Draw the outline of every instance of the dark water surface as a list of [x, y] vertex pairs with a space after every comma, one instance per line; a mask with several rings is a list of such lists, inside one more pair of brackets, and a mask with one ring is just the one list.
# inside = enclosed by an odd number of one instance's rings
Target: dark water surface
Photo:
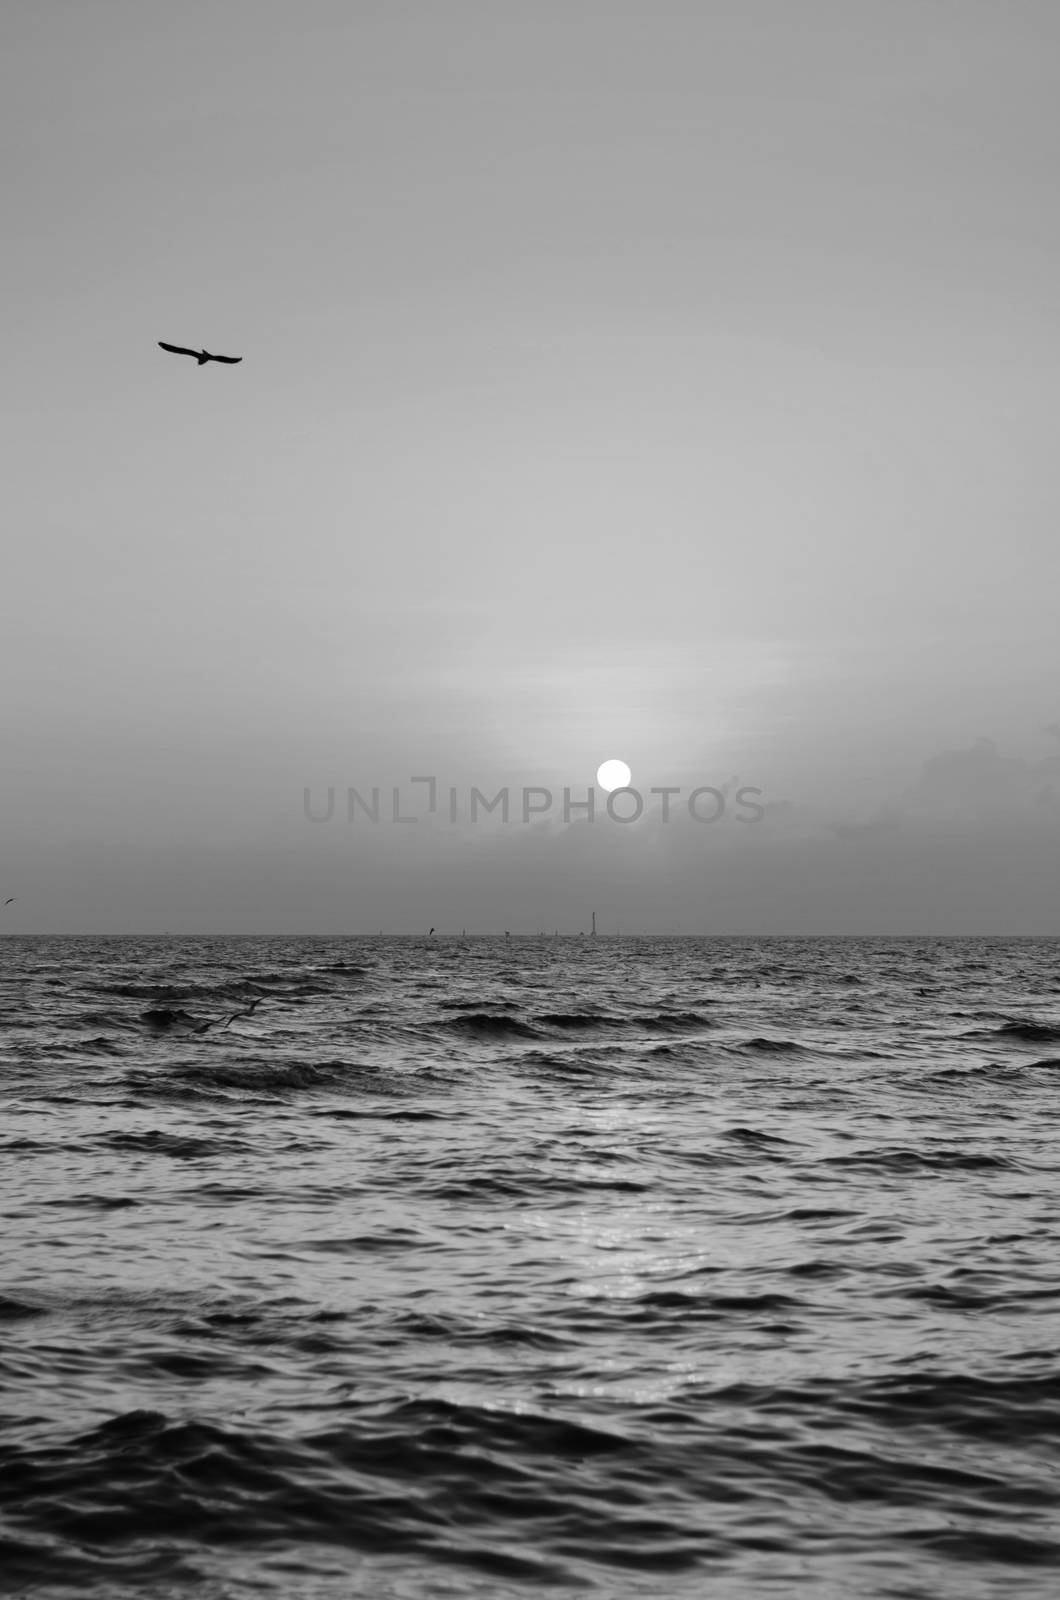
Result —
[[1060, 944], [1040, 941], [558, 940], [6, 939], [0, 945], [0, 1588], [25, 1596], [507, 1597], [538, 1592], [608, 1596], [1042, 1596], [1060, 1595]]

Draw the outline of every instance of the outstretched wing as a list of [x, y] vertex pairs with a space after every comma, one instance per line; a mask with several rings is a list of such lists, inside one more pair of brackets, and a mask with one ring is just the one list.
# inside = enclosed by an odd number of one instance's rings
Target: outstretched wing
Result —
[[229, 357], [216, 355], [209, 358], [213, 360], [228, 364], [235, 364], [240, 362], [244, 358], [238, 357]]
[[188, 348], [175, 346], [162, 341], [158, 341], [161, 348], [169, 352], [183, 354], [198, 357], [198, 352]]

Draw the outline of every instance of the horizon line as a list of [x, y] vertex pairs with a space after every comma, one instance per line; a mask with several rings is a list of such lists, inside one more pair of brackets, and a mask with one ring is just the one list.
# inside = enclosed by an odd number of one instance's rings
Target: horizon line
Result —
[[[0, 933], [0, 939], [229, 939], [321, 939], [418, 940], [467, 942], [472, 939], [519, 939], [523, 940], [592, 939], [592, 930], [540, 932], [497, 931], [443, 932], [377, 932], [360, 931], [295, 933], [275, 931], [248, 932], [92, 931], [21, 932], [8, 928]], [[1024, 939], [1060, 941], [1060, 932], [982, 930], [954, 932], [934, 930], [897, 932], [805, 931], [653, 931], [633, 929], [596, 933], [596, 941], [632, 939], [796, 939], [815, 940], [926, 939]]]

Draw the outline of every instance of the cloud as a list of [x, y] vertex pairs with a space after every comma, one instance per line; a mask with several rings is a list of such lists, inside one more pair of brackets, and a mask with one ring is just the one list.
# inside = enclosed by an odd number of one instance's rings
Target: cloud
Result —
[[834, 832], [844, 838], [877, 838], [947, 826], [957, 829], [1045, 825], [1060, 821], [1060, 753], [1050, 753], [1036, 760], [1003, 754], [992, 739], [981, 737], [968, 746], [943, 751], [925, 761], [916, 780], [903, 793], [886, 802], [869, 818], [834, 823]]

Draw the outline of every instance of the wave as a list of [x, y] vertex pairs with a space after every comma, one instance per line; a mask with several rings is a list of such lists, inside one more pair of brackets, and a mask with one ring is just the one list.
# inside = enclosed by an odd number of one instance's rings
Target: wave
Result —
[[302, 1058], [264, 1059], [255, 1056], [244, 1060], [220, 1057], [214, 1060], [185, 1062], [151, 1072], [129, 1071], [124, 1076], [125, 1087], [141, 1100], [231, 1099], [235, 1096], [264, 1103], [295, 1094], [324, 1091], [384, 1093], [389, 1095], [409, 1093], [400, 1076], [375, 1072], [352, 1061], [339, 1059], [307, 1060]]
[[0, 1321], [17, 1321], [38, 1316], [43, 1314], [42, 1309], [27, 1303], [5, 1295], [0, 1294]]
[[158, 1129], [152, 1129], [141, 1132], [127, 1131], [110, 1132], [100, 1136], [98, 1143], [106, 1148], [140, 1154], [159, 1154], [181, 1159], [195, 1159], [246, 1154], [253, 1148], [249, 1143], [230, 1137], [218, 1137], [182, 1135]]
[[682, 1320], [701, 1321], [717, 1321], [732, 1318], [740, 1321], [749, 1320], [753, 1326], [756, 1315], [766, 1315], [771, 1322], [776, 1313], [791, 1311], [803, 1304], [798, 1298], [777, 1292], [744, 1295], [696, 1294], [674, 1289], [649, 1291], [633, 1301], [633, 1314], [659, 1311], [671, 1314], [678, 1313]]
[[475, 1039], [515, 1039], [538, 1040], [543, 1037], [540, 1030], [512, 1016], [497, 1015], [496, 1013], [475, 1011], [448, 1020], [441, 1025], [451, 1032]]
[[676, 1033], [713, 1027], [715, 1023], [697, 1011], [678, 1011], [659, 1011], [637, 1020], [640, 1026], [647, 1028], [651, 1032]]
[[472, 999], [443, 999], [437, 1002], [441, 1008], [452, 1010], [476, 1012], [507, 1009], [517, 1009], [516, 1002], [503, 998], [481, 997]]
[[898, 1147], [890, 1147], [844, 1155], [822, 1157], [824, 1165], [845, 1168], [871, 1168], [893, 1172], [924, 1170], [945, 1171], [999, 1171], [1018, 1170], [1018, 1163], [1009, 1158], [985, 1152], [943, 1149], [933, 1150], [920, 1150]]
[[1014, 1038], [1031, 1043], [1051, 1043], [1060, 1041], [1060, 1024], [1033, 1020], [1014, 1019], [1007, 1022], [994, 1031], [998, 1037]]
[[805, 1047], [794, 1041], [787, 1039], [775, 1039], [767, 1037], [758, 1036], [745, 1041], [735, 1047], [741, 1050], [765, 1053], [805, 1053]]
[[141, 1019], [150, 1029], [163, 1030], [169, 1029], [197, 1033], [210, 1024], [193, 1016], [181, 1008], [161, 1007], [147, 1009], [141, 1013]]

